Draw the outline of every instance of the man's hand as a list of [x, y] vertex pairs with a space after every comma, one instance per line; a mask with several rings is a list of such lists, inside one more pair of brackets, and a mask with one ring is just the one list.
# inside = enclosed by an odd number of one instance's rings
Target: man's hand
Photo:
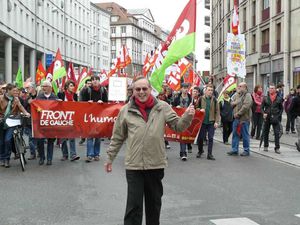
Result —
[[263, 115], [264, 120], [265, 119], [267, 118], [267, 114], [265, 112]]
[[193, 104], [191, 103], [187, 109], [186, 112], [187, 110], [188, 114], [194, 116], [195, 112], [195, 109]]
[[96, 101], [101, 104], [104, 102], [101, 100]]
[[25, 117], [29, 117], [28, 118], [31, 116], [30, 113], [26, 112], [28, 113], [25, 113]]
[[205, 109], [200, 109], [201, 112], [205, 112]]
[[93, 100], [90, 100], [87, 102], [92, 103], [93, 103]]
[[55, 99], [58, 101], [62, 101], [62, 99]]
[[234, 114], [234, 118], [237, 119], [239, 118], [239, 116], [236, 112], [236, 114]]
[[113, 172], [112, 171], [112, 163], [106, 163], [104, 164], [105, 170], [107, 173]]
[[215, 129], [218, 128], [218, 123], [214, 123], [214, 127]]

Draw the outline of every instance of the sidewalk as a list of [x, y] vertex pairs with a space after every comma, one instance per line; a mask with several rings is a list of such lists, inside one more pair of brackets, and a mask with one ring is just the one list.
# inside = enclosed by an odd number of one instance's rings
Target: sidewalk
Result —
[[[260, 141], [255, 139], [250, 139], [250, 146], [251, 152], [265, 156], [281, 162], [289, 164], [295, 166], [300, 167], [300, 152], [298, 152], [296, 148], [295, 143], [297, 140], [297, 134], [286, 134], [284, 133], [280, 140], [280, 148], [281, 154], [276, 154], [274, 151], [275, 144], [274, 144], [272, 135], [270, 135], [270, 142], [269, 151], [267, 152], [263, 151], [263, 144], [261, 149], [259, 149], [259, 145]], [[222, 136], [222, 128], [221, 128], [216, 129], [216, 130], [214, 139], [219, 142], [223, 143]], [[242, 142], [240, 142], [240, 150], [242, 147]], [[230, 137], [230, 144], [231, 142], [231, 135]]]

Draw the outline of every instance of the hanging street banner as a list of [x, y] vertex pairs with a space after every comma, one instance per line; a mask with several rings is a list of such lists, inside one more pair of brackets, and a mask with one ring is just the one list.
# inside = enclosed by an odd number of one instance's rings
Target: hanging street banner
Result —
[[[113, 127], [120, 110], [124, 104], [120, 103], [116, 104], [103, 103], [75, 102], [53, 101], [47, 100], [34, 100], [31, 104], [31, 112], [33, 132], [33, 138], [76, 138], [81, 137], [85, 138], [92, 137], [111, 137], [112, 135]], [[193, 143], [204, 118], [204, 112], [196, 111], [192, 124], [185, 132], [177, 133], [171, 130], [167, 126], [165, 136], [168, 140], [177, 141], [181, 141], [187, 143]], [[178, 115], [182, 115], [186, 109], [173, 108]]]
[[227, 33], [227, 73], [231, 76], [239, 76], [237, 77], [245, 78], [246, 74], [246, 60], [245, 37], [243, 34], [235, 35], [231, 33]]

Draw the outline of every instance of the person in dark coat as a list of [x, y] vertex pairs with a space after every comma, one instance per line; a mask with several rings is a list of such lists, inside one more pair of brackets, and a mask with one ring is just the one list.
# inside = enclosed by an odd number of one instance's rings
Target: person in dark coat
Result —
[[300, 85], [298, 85], [296, 91], [296, 95], [292, 100], [291, 107], [290, 105], [291, 117], [292, 115], [295, 119], [296, 117], [296, 127], [298, 135], [298, 140], [295, 144], [297, 148], [297, 149], [300, 153]]
[[231, 145], [228, 142], [229, 137], [232, 131], [233, 115], [233, 109], [231, 105], [231, 98], [229, 97], [229, 93], [228, 91], [224, 91], [223, 93], [224, 97], [220, 102], [220, 112], [221, 120], [223, 127], [223, 143], [227, 145]]
[[283, 110], [283, 100], [277, 92], [274, 84], [270, 84], [269, 88], [269, 92], [267, 96], [264, 97], [261, 108], [263, 113], [264, 113], [263, 116], [265, 121], [264, 126], [264, 151], [268, 151], [269, 143], [269, 137], [270, 127], [272, 124], [275, 136], [275, 153], [280, 154], [280, 123]]

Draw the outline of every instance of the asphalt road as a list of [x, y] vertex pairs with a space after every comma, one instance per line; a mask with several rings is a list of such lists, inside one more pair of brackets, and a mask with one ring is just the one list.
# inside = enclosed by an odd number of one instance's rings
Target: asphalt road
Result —
[[[300, 169], [254, 154], [247, 158], [226, 156], [226, 152], [230, 148], [219, 143], [215, 144], [213, 153], [217, 160], [213, 161], [206, 160], [206, 158], [196, 159], [196, 146], [193, 146], [193, 153], [189, 154], [188, 161], [182, 162], [179, 158], [179, 143], [171, 143], [172, 150], [168, 150], [169, 167], [165, 170], [163, 203], [161, 215], [161, 225], [246, 225], [250, 224], [269, 225], [300, 225], [300, 218], [294, 215], [300, 214]], [[113, 225], [121, 225], [124, 213], [126, 200], [126, 183], [123, 163], [125, 150], [121, 151], [113, 165], [113, 171], [110, 175], [105, 173], [103, 167], [103, 157], [99, 162], [85, 163], [83, 159], [85, 152], [85, 146], [80, 146], [77, 151], [83, 158], [76, 162], [63, 162], [59, 160], [61, 156], [60, 150], [56, 149], [52, 166], [39, 166], [37, 161], [29, 161], [26, 172], [22, 172], [17, 160], [12, 162], [12, 167], [8, 169], [0, 167], [0, 225]], [[102, 144], [102, 153], [107, 146], [107, 142]]]

